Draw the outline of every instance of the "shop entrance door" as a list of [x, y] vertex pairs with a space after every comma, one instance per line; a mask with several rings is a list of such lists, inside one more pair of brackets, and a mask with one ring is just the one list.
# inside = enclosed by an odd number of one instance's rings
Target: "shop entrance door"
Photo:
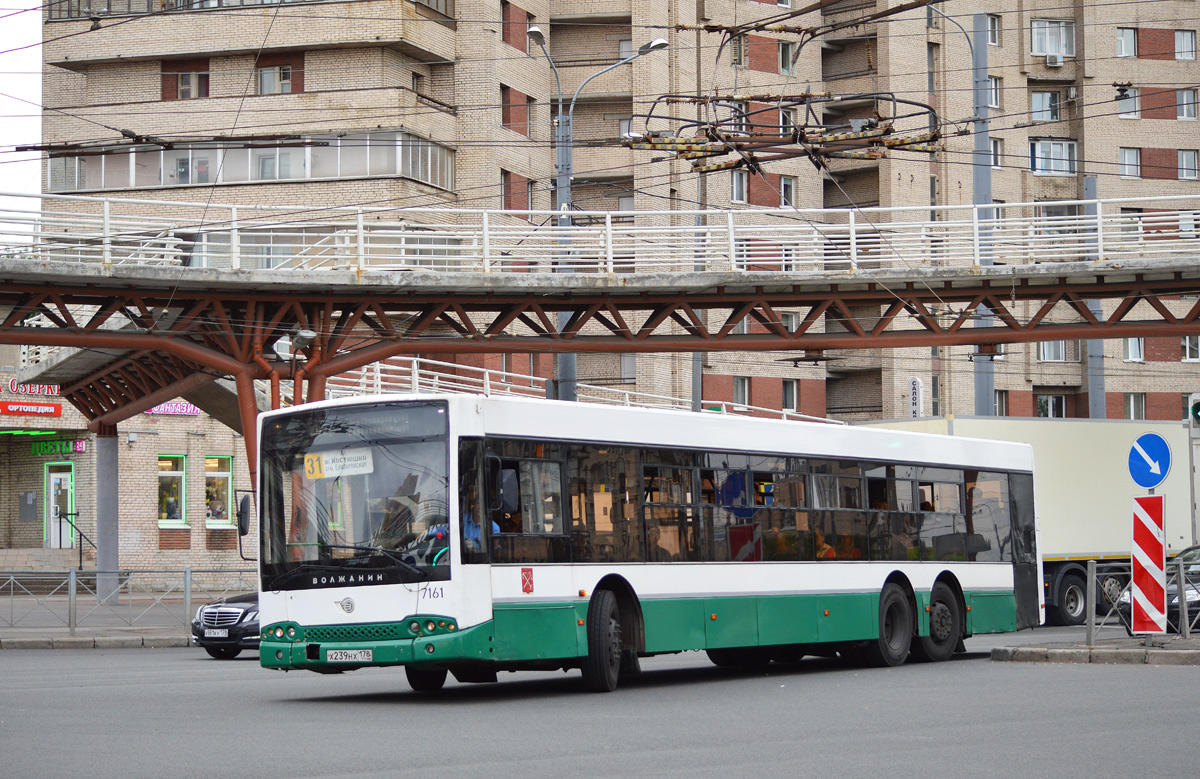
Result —
[[71, 522], [75, 521], [74, 486], [73, 463], [47, 463], [45, 467], [45, 495], [44, 546], [48, 548], [72, 548], [75, 544], [75, 532]]

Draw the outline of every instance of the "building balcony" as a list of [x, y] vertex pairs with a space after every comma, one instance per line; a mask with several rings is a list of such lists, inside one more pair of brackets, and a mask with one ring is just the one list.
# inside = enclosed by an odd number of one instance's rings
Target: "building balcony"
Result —
[[[438, 13], [409, 1], [398, 6], [384, 0], [366, 0], [326, 5], [339, 19], [335, 22], [315, 22], [303, 14], [275, 14], [275, 4], [261, 7], [261, 13], [249, 13], [245, 7], [232, 8], [227, 0], [210, 0], [164, 13], [153, 7], [164, 0], [91, 0], [99, 3], [125, 4], [108, 14], [96, 12], [97, 28], [89, 29], [89, 21], [65, 21], [47, 36], [43, 54], [46, 64], [77, 70], [94, 64], [179, 58], [198, 55], [231, 55], [288, 50], [315, 50], [373, 46], [392, 48], [420, 62], [455, 60], [455, 33], [451, 24], [430, 24], [430, 18], [442, 19]], [[108, 16], [150, 14], [135, 25], [105, 24]], [[80, 32], [87, 30], [88, 47], [81, 49], [71, 34], [76, 26]], [[70, 14], [83, 12], [68, 9], [61, 18], [78, 19]], [[151, 11], [137, 10], [150, 2]], [[78, 4], [89, 0], [70, 0]]]

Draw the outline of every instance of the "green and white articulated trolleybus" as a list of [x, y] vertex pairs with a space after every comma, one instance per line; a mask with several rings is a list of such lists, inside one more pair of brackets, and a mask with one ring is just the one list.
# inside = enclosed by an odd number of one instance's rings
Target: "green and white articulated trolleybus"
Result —
[[622, 676], [639, 673], [639, 657], [701, 649], [719, 666], [757, 666], [837, 653], [856, 663], [895, 666], [909, 659], [946, 660], [972, 635], [1028, 628], [1040, 621], [1041, 595], [1031, 449], [1025, 445], [823, 424], [501, 397], [408, 395], [328, 401], [261, 415], [259, 471], [261, 664], [266, 667], [336, 673], [369, 666], [403, 665], [414, 690], [438, 691], [449, 673], [462, 682], [491, 682], [499, 671], [579, 668], [589, 690], [612, 691]]

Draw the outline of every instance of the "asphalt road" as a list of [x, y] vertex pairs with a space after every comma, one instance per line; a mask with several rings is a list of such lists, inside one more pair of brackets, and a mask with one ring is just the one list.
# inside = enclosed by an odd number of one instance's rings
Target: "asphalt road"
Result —
[[986, 650], [997, 638], [970, 641], [969, 652], [947, 663], [864, 670], [817, 658], [759, 673], [737, 673], [715, 668], [699, 652], [644, 660], [644, 677], [609, 694], [582, 693], [577, 672], [505, 674], [497, 685], [458, 685], [451, 680], [437, 696], [413, 694], [400, 669], [370, 669], [334, 676], [262, 670], [253, 652], [233, 661], [217, 661], [194, 649], [6, 651], [0, 655], [0, 773], [5, 777], [377, 777], [398, 776], [513, 777], [906, 776], [1089, 777], [1194, 775], [1200, 722], [1200, 668], [1184, 666], [1054, 665], [990, 662]]

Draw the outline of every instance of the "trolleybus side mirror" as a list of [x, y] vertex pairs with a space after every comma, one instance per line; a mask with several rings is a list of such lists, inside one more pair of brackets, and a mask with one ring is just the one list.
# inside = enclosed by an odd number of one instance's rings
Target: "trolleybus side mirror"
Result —
[[240, 537], [248, 535], [250, 528], [250, 515], [252, 503], [251, 496], [247, 493], [241, 499], [237, 513], [238, 529]]

